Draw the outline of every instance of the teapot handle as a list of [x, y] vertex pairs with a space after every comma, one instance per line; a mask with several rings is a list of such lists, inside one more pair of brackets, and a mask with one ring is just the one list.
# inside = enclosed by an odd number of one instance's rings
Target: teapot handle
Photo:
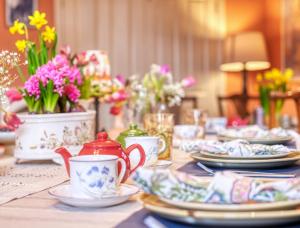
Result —
[[127, 148], [126, 151], [125, 151], [129, 158], [131, 152], [135, 149], [139, 149], [138, 150], [140, 154], [140, 160], [138, 164], [133, 168], [130, 167], [130, 174], [131, 174], [139, 167], [144, 165], [146, 157], [144, 150], [142, 146], [138, 144], [133, 144]]
[[118, 182], [117, 180], [118, 185], [120, 184], [124, 177], [126, 173], [126, 169], [127, 169], [125, 160], [122, 158], [118, 158], [118, 163], [119, 163], [121, 164], [121, 168], [120, 172], [118, 176]]

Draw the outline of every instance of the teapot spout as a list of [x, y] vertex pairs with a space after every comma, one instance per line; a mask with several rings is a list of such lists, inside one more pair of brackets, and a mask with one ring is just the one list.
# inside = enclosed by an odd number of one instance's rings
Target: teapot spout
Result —
[[70, 169], [69, 160], [72, 156], [70, 152], [65, 148], [63, 147], [59, 147], [61, 148], [58, 148], [54, 151], [59, 154], [63, 157], [66, 169], [67, 169], [68, 176], [70, 176]]

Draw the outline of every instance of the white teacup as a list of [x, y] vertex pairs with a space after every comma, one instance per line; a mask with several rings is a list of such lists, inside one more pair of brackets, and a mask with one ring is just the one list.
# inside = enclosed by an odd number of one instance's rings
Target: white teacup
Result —
[[176, 125], [174, 128], [174, 133], [177, 138], [182, 139], [193, 139], [197, 138], [199, 132], [201, 127], [196, 125]]
[[[126, 137], [125, 140], [126, 147], [128, 147], [133, 144], [138, 144], [142, 146], [144, 150], [146, 158], [145, 160], [144, 167], [150, 166], [154, 165], [157, 161], [158, 160], [159, 148], [159, 137], [151, 136], [138, 136], [136, 137]], [[135, 158], [138, 158], [138, 154], [137, 153], [136, 155], [134, 150], [130, 155], [130, 161], [135, 164], [132, 164], [133, 166], [139, 161]]]
[[[70, 178], [72, 193], [74, 197], [89, 198], [99, 198], [105, 195], [111, 195], [116, 194], [119, 185], [125, 174], [126, 168], [126, 164], [124, 160], [116, 156], [112, 155], [84, 155], [82, 156], [77, 156], [69, 158], [70, 164]], [[121, 163], [121, 170], [118, 176], [118, 163]]]

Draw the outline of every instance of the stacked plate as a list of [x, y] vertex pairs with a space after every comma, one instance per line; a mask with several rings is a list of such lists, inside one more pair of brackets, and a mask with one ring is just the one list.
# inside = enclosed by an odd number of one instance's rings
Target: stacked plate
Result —
[[272, 145], [281, 144], [285, 144], [289, 142], [294, 139], [290, 136], [281, 136], [263, 137], [242, 137], [233, 137], [222, 135], [218, 135], [218, 140], [221, 141], [230, 141], [239, 139], [248, 141], [249, 143], [256, 144]]
[[271, 168], [288, 166], [293, 164], [300, 160], [300, 153], [298, 152], [283, 153], [279, 154], [267, 155], [263, 155], [247, 157], [236, 157], [230, 156], [226, 154], [217, 154], [204, 151], [199, 151], [201, 152], [196, 152], [191, 154], [191, 156], [194, 160], [199, 161], [203, 164], [214, 167], [231, 168]]
[[146, 209], [163, 217], [174, 221], [200, 225], [229, 225], [242, 226], [249, 225], [247, 226], [264, 225], [279, 225], [300, 220], [300, 210], [296, 207], [300, 205], [300, 200], [294, 201], [287, 201], [268, 203], [258, 203], [236, 204], [222, 204], [179, 202], [165, 199], [152, 195], [143, 194], [140, 199]]

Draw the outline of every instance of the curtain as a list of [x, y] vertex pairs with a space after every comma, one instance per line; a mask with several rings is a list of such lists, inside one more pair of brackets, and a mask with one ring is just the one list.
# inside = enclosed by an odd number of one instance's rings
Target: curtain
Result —
[[225, 0], [55, 0], [55, 21], [59, 37], [59, 45], [69, 44], [75, 52], [90, 49], [99, 49], [108, 51], [113, 75], [120, 74], [127, 76], [134, 74], [143, 75], [152, 63], [170, 65], [177, 80], [188, 75], [195, 75], [198, 85], [187, 93], [199, 97], [199, 106], [209, 111], [210, 115], [217, 115], [217, 94], [222, 93], [225, 86], [223, 77], [219, 70], [222, 59], [222, 40], [225, 33]]

